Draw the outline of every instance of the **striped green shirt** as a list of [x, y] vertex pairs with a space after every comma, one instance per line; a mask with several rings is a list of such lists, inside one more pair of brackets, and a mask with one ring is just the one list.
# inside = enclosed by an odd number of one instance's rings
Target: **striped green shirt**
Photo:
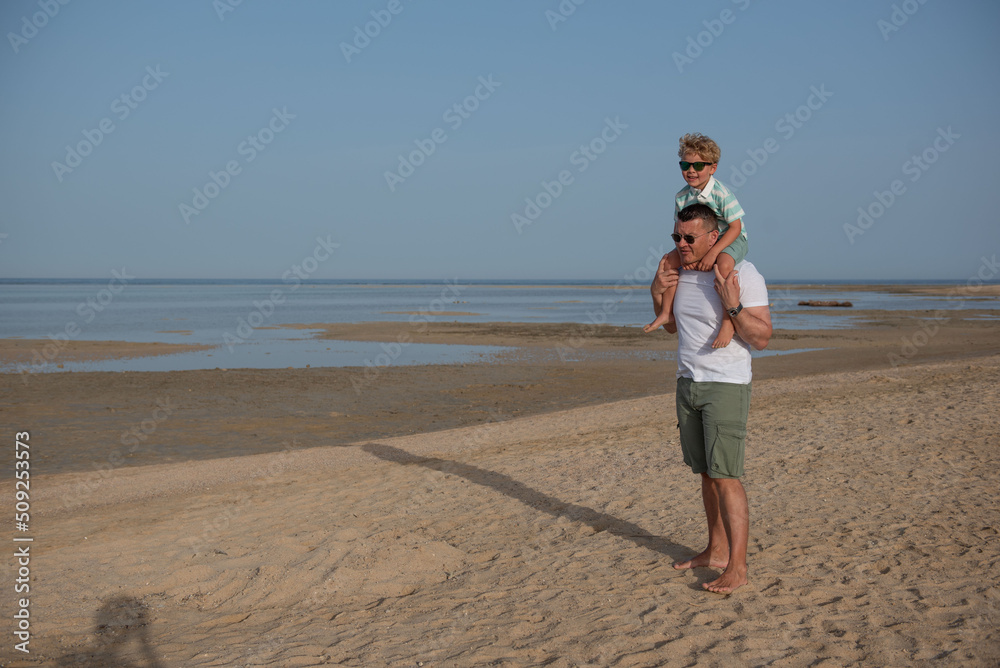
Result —
[[[731, 191], [721, 182], [717, 180], [712, 176], [704, 189], [700, 191], [688, 185], [679, 191], [675, 198], [675, 221], [680, 210], [689, 205], [699, 203], [708, 205], [715, 213], [719, 223], [720, 236], [726, 232], [731, 223], [746, 216], [743, 209]], [[741, 221], [741, 236], [747, 240], [747, 235], [745, 221]]]

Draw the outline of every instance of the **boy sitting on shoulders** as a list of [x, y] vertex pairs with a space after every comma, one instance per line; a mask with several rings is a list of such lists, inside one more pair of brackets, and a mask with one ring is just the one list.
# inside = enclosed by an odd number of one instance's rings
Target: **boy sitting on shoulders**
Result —
[[[710, 138], [698, 133], [681, 136], [679, 152], [681, 171], [687, 185], [678, 192], [675, 198], [675, 222], [679, 211], [690, 204], [701, 203], [710, 207], [716, 215], [720, 233], [718, 240], [700, 261], [688, 266], [682, 265], [676, 248], [661, 259], [660, 271], [664, 269], [663, 263], [673, 269], [712, 271], [717, 266], [723, 277], [728, 276], [735, 266], [746, 257], [748, 249], [747, 235], [741, 221], [745, 213], [730, 190], [713, 176], [717, 169], [721, 153], [719, 146]], [[672, 307], [674, 292], [672, 287], [663, 295], [663, 310], [655, 320], [643, 329], [647, 332], [652, 332], [673, 320]], [[720, 330], [712, 345], [713, 349], [728, 346], [735, 332], [733, 324], [727, 314], [723, 320]], [[675, 234], [670, 235], [676, 244], [685, 243], [689, 245], [695, 240]]]

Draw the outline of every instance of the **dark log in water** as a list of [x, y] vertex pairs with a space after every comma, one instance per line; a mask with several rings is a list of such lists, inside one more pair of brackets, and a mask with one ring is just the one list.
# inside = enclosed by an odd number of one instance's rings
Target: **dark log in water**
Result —
[[801, 306], [824, 307], [851, 307], [854, 305], [849, 301], [842, 301], [810, 300], [808, 301], [801, 301], [797, 304]]

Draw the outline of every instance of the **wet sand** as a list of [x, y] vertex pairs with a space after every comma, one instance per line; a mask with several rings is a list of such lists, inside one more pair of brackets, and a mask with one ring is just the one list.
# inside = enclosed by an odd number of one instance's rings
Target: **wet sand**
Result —
[[[928, 313], [866, 312], [867, 325], [858, 329], [775, 333], [773, 350], [823, 349], [756, 360], [745, 485], [751, 502], [750, 584], [727, 597], [700, 590], [715, 570], [674, 571], [670, 565], [704, 547], [698, 481], [681, 462], [673, 415], [674, 361], [648, 358], [675, 345], [672, 337], [625, 328], [549, 325], [440, 323], [420, 330], [397, 323], [324, 326], [324, 337], [521, 346], [502, 363], [366, 369], [229, 370], [147, 373], [7, 374], [0, 376], [0, 409], [10, 432], [31, 431], [32, 655], [14, 653], [10, 633], [0, 650], [3, 665], [443, 665], [911, 665], [934, 661], [989, 667], [1000, 661], [1000, 512], [997, 505], [1000, 326], [989, 320], [927, 321]], [[15, 610], [13, 586], [6, 586], [0, 605]], [[13, 499], [12, 477], [0, 481], [3, 498]], [[13, 584], [16, 560], [6, 557], [4, 575]], [[13, 445], [1, 454], [6, 470], [13, 471]], [[561, 362], [559, 349], [580, 355], [583, 361]], [[14, 535], [9, 517], [0, 528]]]

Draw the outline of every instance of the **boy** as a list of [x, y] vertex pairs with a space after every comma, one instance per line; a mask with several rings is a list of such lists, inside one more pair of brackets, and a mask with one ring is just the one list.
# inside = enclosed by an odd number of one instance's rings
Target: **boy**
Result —
[[[707, 204], [715, 213], [718, 220], [720, 237], [701, 261], [692, 265], [682, 267], [679, 254], [676, 248], [663, 258], [671, 268], [704, 271], [712, 271], [716, 264], [723, 276], [728, 276], [735, 266], [745, 258], [748, 249], [747, 236], [741, 221], [744, 211], [729, 189], [713, 177], [722, 153], [714, 140], [698, 133], [684, 135], [680, 140], [679, 154], [682, 174], [688, 185], [681, 189], [675, 197], [675, 222], [678, 211], [690, 204], [699, 203]], [[659, 317], [643, 329], [647, 332], [655, 331], [673, 319], [672, 308], [674, 289], [670, 288], [663, 296], [663, 308]], [[717, 348], [728, 346], [734, 334], [734, 327], [727, 314], [712, 347]], [[672, 234], [675, 244], [680, 244], [683, 238]], [[689, 245], [692, 240], [683, 239]]]

